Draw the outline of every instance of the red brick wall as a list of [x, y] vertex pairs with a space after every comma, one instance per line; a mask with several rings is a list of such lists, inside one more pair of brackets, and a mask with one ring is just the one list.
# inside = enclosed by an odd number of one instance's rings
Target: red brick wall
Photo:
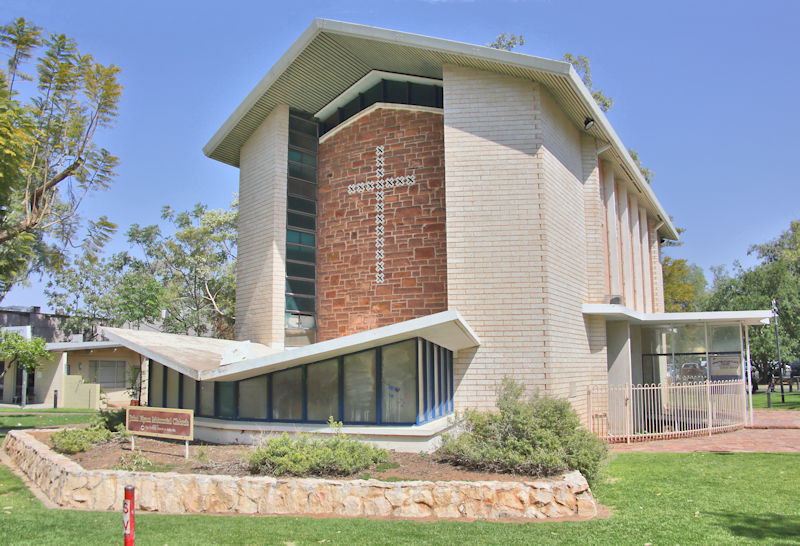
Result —
[[[446, 310], [446, 262], [443, 116], [435, 113], [385, 108], [379, 108], [327, 138], [319, 147], [318, 179], [317, 302], [318, 342]], [[415, 175], [415, 185], [385, 188], [384, 209], [384, 283], [376, 283], [375, 191], [348, 194], [348, 185], [376, 180], [376, 146], [384, 146], [384, 178]]]

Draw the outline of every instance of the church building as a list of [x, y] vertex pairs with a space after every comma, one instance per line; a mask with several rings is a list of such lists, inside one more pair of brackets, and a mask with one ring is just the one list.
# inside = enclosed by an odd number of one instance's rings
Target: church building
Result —
[[602, 111], [569, 63], [429, 37], [327, 20], [315, 20], [241, 103], [203, 149], [207, 157], [239, 168], [239, 222], [235, 342], [105, 328], [106, 336], [148, 357], [147, 398], [152, 406], [195, 408], [198, 439], [244, 443], [276, 430], [325, 432], [328, 418], [344, 422], [345, 430], [402, 450], [430, 449], [459, 409], [492, 409], [498, 384], [508, 376], [538, 394], [567, 399], [592, 427], [592, 389], [611, 385], [660, 384], [679, 375], [690, 360], [712, 380], [744, 381], [744, 329], [771, 316], [770, 312], [665, 314], [660, 249], [662, 240], [678, 238], [674, 225]]

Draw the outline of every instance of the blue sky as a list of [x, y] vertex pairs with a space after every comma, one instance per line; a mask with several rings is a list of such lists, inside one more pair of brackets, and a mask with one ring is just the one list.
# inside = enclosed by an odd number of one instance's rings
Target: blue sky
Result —
[[[524, 35], [527, 43], [516, 51], [556, 59], [568, 51], [590, 57], [595, 84], [615, 99], [609, 118], [625, 145], [637, 149], [644, 164], [655, 172], [654, 191], [677, 225], [686, 228], [683, 246], [668, 253], [706, 268], [731, 262], [754, 263], [746, 254], [749, 246], [775, 237], [800, 215], [800, 188], [795, 159], [800, 148], [800, 134], [791, 116], [800, 78], [796, 65], [800, 43], [795, 23], [800, 16], [800, 2], [678, 1], [663, 2], [485, 1], [416, 0], [251, 2], [97, 1], [4, 0], [0, 6], [0, 19], [4, 24], [22, 15], [51, 32], [63, 32], [76, 39], [82, 51], [103, 62], [120, 65], [124, 91], [117, 125], [97, 140], [122, 160], [113, 188], [92, 198], [82, 210], [86, 216], [106, 214], [121, 227], [109, 248], [112, 252], [127, 248], [124, 233], [131, 223], [157, 224], [162, 204], [181, 211], [200, 201], [216, 208], [226, 206], [237, 188], [238, 170], [206, 158], [200, 148], [316, 16], [485, 45], [503, 31]], [[29, 288], [13, 289], [2, 305], [48, 305], [36, 279]]]

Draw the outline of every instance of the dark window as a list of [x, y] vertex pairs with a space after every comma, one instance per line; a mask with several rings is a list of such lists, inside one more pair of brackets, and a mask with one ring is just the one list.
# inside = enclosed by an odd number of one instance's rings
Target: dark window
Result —
[[287, 214], [287, 218], [288, 226], [313, 231], [316, 229], [315, 216], [288, 211]]
[[287, 275], [291, 277], [298, 277], [311, 279], [315, 279], [315, 267], [312, 265], [298, 263], [292, 262], [287, 261], [286, 265]]
[[300, 197], [288, 196], [287, 208], [290, 210], [302, 212], [310, 214], [316, 214], [316, 205], [315, 201], [299, 198]]
[[296, 279], [286, 279], [286, 293], [290, 294], [315, 295], [315, 283], [311, 281], [307, 281]]

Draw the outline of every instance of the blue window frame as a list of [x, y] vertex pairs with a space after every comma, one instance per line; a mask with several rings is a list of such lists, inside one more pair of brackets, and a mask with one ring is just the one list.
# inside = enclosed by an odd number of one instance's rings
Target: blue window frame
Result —
[[[393, 425], [421, 424], [453, 412], [452, 352], [424, 339], [413, 338], [371, 349], [231, 382], [200, 382], [179, 373], [178, 396], [168, 398], [175, 403], [170, 406], [194, 409], [196, 416], [220, 419], [267, 422], [298, 422], [321, 423], [331, 417], [346, 424]], [[167, 378], [173, 371], [153, 361], [151, 365], [151, 386], [148, 399], [149, 404], [167, 400]], [[331, 388], [333, 393], [325, 404], [320, 403], [320, 389]], [[240, 395], [250, 398], [263, 396], [263, 404], [253, 404], [253, 400], [241, 401]]]

